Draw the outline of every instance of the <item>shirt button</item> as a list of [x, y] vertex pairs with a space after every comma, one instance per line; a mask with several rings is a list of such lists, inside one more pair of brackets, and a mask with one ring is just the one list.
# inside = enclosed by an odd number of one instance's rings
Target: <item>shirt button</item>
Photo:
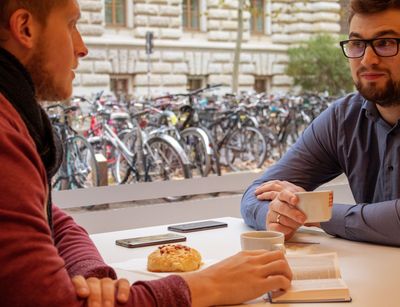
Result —
[[393, 169], [393, 166], [389, 166], [388, 169], [389, 171], [393, 171], [394, 167]]

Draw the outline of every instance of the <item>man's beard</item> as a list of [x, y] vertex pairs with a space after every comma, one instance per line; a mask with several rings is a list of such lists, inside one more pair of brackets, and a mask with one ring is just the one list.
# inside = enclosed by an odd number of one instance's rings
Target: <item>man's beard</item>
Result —
[[376, 83], [372, 83], [368, 86], [363, 86], [360, 80], [355, 83], [357, 89], [361, 94], [364, 98], [377, 104], [383, 107], [388, 107], [400, 105], [400, 82], [396, 82], [391, 79], [386, 82], [385, 86], [381, 89], [377, 89]]
[[26, 65], [26, 69], [30, 74], [34, 84], [35, 90], [35, 96], [38, 101], [57, 101], [64, 100], [68, 98], [68, 94], [65, 93], [65, 89], [62, 87], [57, 85], [54, 78], [50, 72], [46, 70], [47, 58], [45, 44], [44, 40], [40, 39], [38, 43], [38, 47]]

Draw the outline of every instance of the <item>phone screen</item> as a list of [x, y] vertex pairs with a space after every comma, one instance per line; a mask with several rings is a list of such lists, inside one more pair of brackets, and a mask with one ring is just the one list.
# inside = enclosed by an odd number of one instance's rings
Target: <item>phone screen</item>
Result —
[[177, 225], [173, 225], [168, 227], [168, 230], [172, 231], [181, 232], [191, 232], [204, 230], [217, 228], [228, 227], [227, 223], [217, 221], [213, 221], [209, 221], [197, 222]]
[[171, 243], [187, 241], [185, 236], [169, 233], [167, 234], [154, 235], [150, 236], [136, 237], [126, 239], [122, 239], [116, 240], [116, 244], [122, 246], [130, 248], [149, 246], [156, 245]]

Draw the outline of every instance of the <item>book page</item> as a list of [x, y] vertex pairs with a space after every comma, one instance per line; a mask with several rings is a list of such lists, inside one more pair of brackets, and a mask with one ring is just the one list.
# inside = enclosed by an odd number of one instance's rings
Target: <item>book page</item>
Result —
[[326, 253], [324, 254], [293, 255], [288, 255], [287, 259], [292, 270], [294, 280], [317, 279], [336, 279], [341, 278], [340, 271], [338, 264], [337, 253]]
[[329, 279], [307, 280], [293, 280], [290, 288], [285, 292], [270, 293], [269, 298], [272, 302], [326, 302], [347, 301], [351, 301], [350, 293], [348, 288], [342, 279]]
[[292, 282], [291, 291], [314, 291], [320, 289], [347, 289], [347, 287], [345, 283], [344, 283], [342, 279], [319, 279], [317, 280], [293, 280]]

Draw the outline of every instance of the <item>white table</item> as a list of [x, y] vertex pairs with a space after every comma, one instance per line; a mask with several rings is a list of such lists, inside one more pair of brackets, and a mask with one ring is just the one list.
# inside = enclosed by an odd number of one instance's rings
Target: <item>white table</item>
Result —
[[[283, 304], [279, 306], [325, 306], [329, 307], [344, 306], [373, 307], [400, 307], [400, 248], [389, 247], [349, 241], [332, 237], [318, 230], [310, 229], [302, 229], [292, 240], [303, 240], [317, 242], [321, 244], [306, 245], [297, 249], [297, 253], [312, 253], [337, 252], [342, 276], [349, 288], [353, 301], [349, 303], [307, 304]], [[185, 234], [187, 238], [186, 244], [199, 250], [205, 260], [213, 259], [221, 259], [234, 254], [240, 250], [240, 242], [239, 237], [241, 233], [250, 229], [241, 219], [228, 217], [216, 219], [228, 223], [228, 228], [210, 230]], [[125, 261], [135, 258], [144, 259], [155, 247], [149, 247], [130, 249], [115, 245], [115, 240], [120, 239], [146, 235], [159, 234], [167, 232], [167, 225], [98, 234], [90, 236], [93, 240], [106, 262], [112, 266], [113, 263]], [[131, 281], [135, 281], [138, 277], [128, 273], [116, 270]], [[262, 306], [269, 305], [269, 302], [255, 305]]]

